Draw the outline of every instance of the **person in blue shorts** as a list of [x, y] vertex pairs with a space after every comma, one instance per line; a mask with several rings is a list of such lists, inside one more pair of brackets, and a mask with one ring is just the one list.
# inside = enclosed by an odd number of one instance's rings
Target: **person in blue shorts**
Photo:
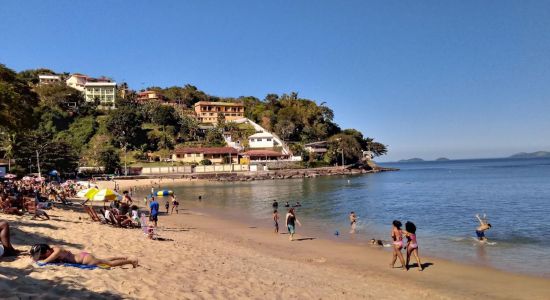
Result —
[[153, 196], [150, 205], [150, 221], [154, 222], [154, 226], [157, 227], [158, 216], [159, 212], [159, 204], [155, 198]]
[[484, 215], [484, 218], [482, 218], [478, 215], [480, 214], [476, 214], [476, 217], [481, 225], [476, 228], [476, 235], [479, 241], [484, 242], [488, 241], [487, 240], [487, 238], [485, 236], [485, 231], [490, 229], [492, 227], [490, 223], [487, 222], [486, 215]]

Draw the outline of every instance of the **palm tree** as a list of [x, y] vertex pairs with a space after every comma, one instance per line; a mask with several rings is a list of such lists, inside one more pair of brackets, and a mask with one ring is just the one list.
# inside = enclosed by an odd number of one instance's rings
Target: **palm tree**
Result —
[[8, 172], [11, 171], [11, 160], [13, 159], [14, 151], [15, 140], [16, 134], [14, 133], [10, 134], [8, 133], [2, 136], [4, 137], [2, 140], [0, 145], [1, 149], [4, 153], [3, 159], [4, 158], [8, 160]]

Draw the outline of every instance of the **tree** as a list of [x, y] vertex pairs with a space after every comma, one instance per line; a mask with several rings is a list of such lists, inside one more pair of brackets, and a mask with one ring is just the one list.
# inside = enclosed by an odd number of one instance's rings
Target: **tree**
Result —
[[100, 166], [104, 167], [104, 173], [108, 174], [113, 173], [118, 169], [120, 168], [120, 158], [118, 153], [114, 148], [110, 147], [102, 150], [99, 152], [98, 161], [100, 165]]
[[[333, 163], [337, 162], [341, 164], [345, 163], [346, 164], [356, 163], [359, 162], [362, 156], [361, 146], [354, 136], [342, 133], [332, 136], [328, 141], [328, 147], [327, 151], [325, 155], [325, 160], [329, 163]], [[343, 163], [341, 158], [342, 152], [343, 150], [344, 161]]]
[[39, 96], [42, 105], [49, 106], [55, 106], [66, 109], [67, 108], [74, 104], [78, 107], [82, 106], [85, 100], [81, 92], [75, 89], [68, 86], [63, 82], [58, 82], [60, 83], [42, 85], [36, 86], [34, 89]]
[[34, 171], [39, 170], [34, 168], [38, 162], [36, 161], [37, 153], [40, 161], [40, 167], [43, 172], [47, 172], [55, 169], [63, 174], [72, 173], [76, 171], [78, 164], [78, 156], [71, 145], [61, 140], [53, 140], [37, 131], [33, 131], [25, 134], [17, 136], [17, 142], [14, 154], [17, 165], [24, 168], [29, 173], [32, 167]]
[[2, 157], [8, 160], [8, 171], [11, 171], [11, 161], [14, 157], [14, 151], [16, 140], [16, 134], [14, 133], [10, 133], [12, 134], [5, 132], [7, 133], [0, 133], [0, 150], [4, 153]]
[[217, 128], [216, 128], [208, 130], [206, 136], [206, 144], [209, 146], [225, 146], [226, 144], [223, 134], [221, 130]]
[[94, 117], [92, 116], [88, 116], [86, 117], [82, 117], [77, 119], [69, 126], [68, 130], [63, 131], [58, 134], [56, 138], [63, 140], [69, 144], [79, 153], [81, 153], [84, 147], [90, 140], [96, 132], [98, 125]]
[[15, 72], [1, 64], [0, 65], [0, 131], [3, 131], [12, 133], [22, 131], [35, 125], [36, 121], [32, 118], [33, 109], [38, 103], [38, 95], [32, 91], [27, 82], [18, 78]]
[[388, 151], [387, 146], [381, 143], [377, 142], [375, 142], [373, 138], [368, 137], [364, 140], [366, 145], [366, 150], [370, 151], [375, 155], [373, 156], [378, 156], [385, 155]]
[[126, 106], [113, 111], [109, 112], [106, 126], [113, 137], [113, 141], [117, 146], [121, 148], [125, 147], [130, 149], [139, 147], [146, 142], [146, 137], [145, 133], [141, 127], [142, 122], [140, 114], [138, 114], [136, 109]]

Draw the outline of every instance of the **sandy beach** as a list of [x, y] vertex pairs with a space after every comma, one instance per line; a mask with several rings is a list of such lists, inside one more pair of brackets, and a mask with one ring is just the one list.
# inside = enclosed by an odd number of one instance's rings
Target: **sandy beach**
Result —
[[289, 298], [308, 299], [361, 299], [365, 298], [394, 299], [472, 299], [476, 298], [503, 299], [547, 299], [550, 292], [550, 279], [508, 273], [496, 270], [424, 257], [425, 272], [418, 272], [415, 267], [408, 271], [388, 268], [390, 253], [382, 249], [336, 242], [298, 234], [298, 241], [289, 242], [286, 234], [275, 234], [268, 228], [257, 228], [246, 223], [220, 219], [201, 212], [183, 209], [179, 215], [161, 216], [159, 224], [159, 240], [148, 240], [140, 229], [122, 229], [91, 222], [79, 205], [68, 209], [56, 208], [48, 212], [53, 218], [49, 221], [34, 221], [28, 216], [1, 215], [12, 226], [12, 241], [17, 248], [27, 251], [32, 244], [44, 242], [77, 250], [85, 250], [99, 257], [124, 256], [139, 258], [140, 266], [90, 270], [57, 266], [35, 267], [27, 256], [0, 259], [0, 288], [3, 298], [32, 298], [71, 299], [75, 298], [112, 299], [228, 299], [246, 298], [281, 299]]

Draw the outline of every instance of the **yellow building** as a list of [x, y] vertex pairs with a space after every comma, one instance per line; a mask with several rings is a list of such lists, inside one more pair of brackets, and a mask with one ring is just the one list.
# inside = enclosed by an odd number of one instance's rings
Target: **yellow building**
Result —
[[214, 164], [223, 164], [228, 162], [231, 160], [232, 163], [238, 163], [238, 152], [235, 148], [229, 147], [185, 147], [183, 148], [176, 148], [172, 156], [172, 160], [184, 162], [189, 163], [199, 163], [203, 160], [208, 159]]
[[244, 118], [244, 106], [242, 103], [226, 102], [216, 102], [198, 101], [194, 106], [195, 111], [197, 118], [200, 123], [217, 124], [219, 114], [223, 114], [226, 121], [231, 121], [239, 119]]

